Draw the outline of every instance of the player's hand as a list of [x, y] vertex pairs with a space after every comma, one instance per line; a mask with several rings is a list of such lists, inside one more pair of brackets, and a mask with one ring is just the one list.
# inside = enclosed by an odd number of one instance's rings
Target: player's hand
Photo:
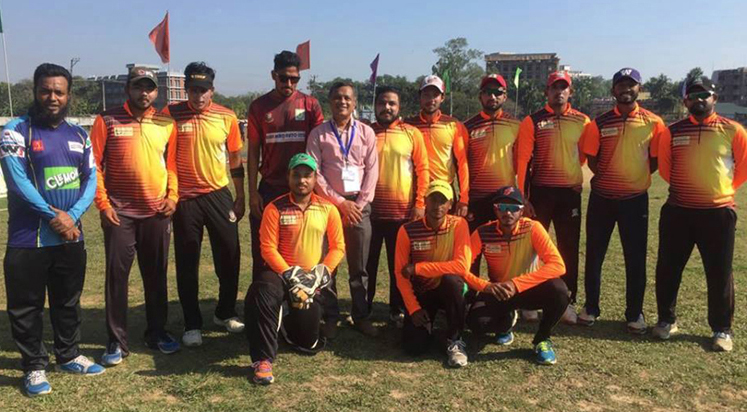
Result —
[[80, 230], [76, 227], [73, 227], [73, 228], [61, 234], [63, 240], [70, 242], [77, 241], [79, 238], [81, 234]]
[[175, 211], [176, 207], [176, 202], [171, 199], [167, 198], [165, 198], [162, 202], [161, 206], [158, 210], [158, 212], [167, 217], [172, 215]]
[[430, 323], [430, 319], [427, 311], [421, 308], [415, 312], [411, 315], [411, 319], [414, 326], [419, 327], [417, 328], [426, 327]]
[[494, 295], [499, 301], [503, 301], [508, 300], [514, 296], [517, 292], [516, 287], [513, 282], [509, 280], [509, 281], [502, 282], [495, 284], [496, 286], [494, 290]]
[[57, 233], [61, 234], [70, 230], [75, 227], [75, 223], [68, 213], [64, 211], [51, 206], [50, 207], [54, 213], [55, 212], [56, 216], [49, 222], [52, 229]]
[[475, 216], [473, 212], [468, 212], [467, 217], [466, 215], [466, 219], [469, 223], [470, 222], [474, 221], [475, 217]]
[[468, 207], [467, 203], [459, 202], [456, 207], [455, 211], [455, 215], [458, 216], [462, 217], [466, 217], [468, 212]]
[[237, 222], [241, 220], [244, 216], [246, 211], [246, 202], [244, 196], [239, 196], [241, 197], [238, 197], [234, 200], [233, 209], [234, 214]]
[[423, 218], [425, 214], [425, 212], [424, 208], [413, 208], [411, 211], [410, 216], [410, 220], [413, 221], [419, 220]]
[[402, 272], [402, 276], [406, 279], [409, 279], [415, 275], [415, 266], [412, 264], [408, 264], [403, 268]]
[[114, 209], [110, 207], [110, 208], [100, 211], [100, 217], [102, 221], [115, 226], [120, 226], [120, 221], [118, 217], [117, 213]]
[[362, 218], [362, 211], [355, 202], [348, 200], [344, 200], [338, 207], [343, 216], [348, 222], [348, 224], [352, 225], [356, 225], [361, 222]]
[[259, 193], [250, 194], [249, 203], [251, 216], [255, 218], [261, 220], [264, 208], [263, 200]]

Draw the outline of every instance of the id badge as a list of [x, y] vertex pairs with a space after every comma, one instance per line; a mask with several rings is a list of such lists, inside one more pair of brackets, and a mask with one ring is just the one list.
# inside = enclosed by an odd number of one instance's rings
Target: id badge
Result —
[[359, 175], [359, 171], [355, 166], [345, 165], [342, 170], [342, 179], [345, 193], [350, 193], [359, 192], [361, 187], [361, 183]]

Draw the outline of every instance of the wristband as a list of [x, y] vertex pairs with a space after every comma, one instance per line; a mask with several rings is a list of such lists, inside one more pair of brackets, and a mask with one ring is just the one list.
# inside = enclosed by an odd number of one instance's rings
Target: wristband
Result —
[[232, 178], [236, 178], [243, 179], [245, 176], [245, 169], [242, 167], [237, 167], [235, 168], [231, 168], [230, 171]]

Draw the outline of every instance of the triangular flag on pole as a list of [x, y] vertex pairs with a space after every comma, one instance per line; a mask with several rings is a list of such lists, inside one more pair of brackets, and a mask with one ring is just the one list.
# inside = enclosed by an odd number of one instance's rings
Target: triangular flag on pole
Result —
[[168, 22], [169, 16], [167, 11], [164, 19], [149, 33], [149, 37], [161, 59], [162, 63], [168, 63], [170, 60], [170, 51], [169, 28]]
[[376, 58], [371, 62], [370, 67], [372, 71], [371, 77], [370, 78], [370, 82], [373, 84], [377, 83], [376, 82], [379, 59], [380, 54], [377, 54]]
[[520, 74], [522, 73], [522, 69], [519, 67], [517, 67], [516, 70], [513, 82], [515, 87], [519, 88], [519, 82]]
[[299, 57], [301, 61], [301, 64], [299, 68], [298, 67], [299, 71], [310, 69], [310, 40], [305, 42], [298, 45], [296, 49], [296, 53]]

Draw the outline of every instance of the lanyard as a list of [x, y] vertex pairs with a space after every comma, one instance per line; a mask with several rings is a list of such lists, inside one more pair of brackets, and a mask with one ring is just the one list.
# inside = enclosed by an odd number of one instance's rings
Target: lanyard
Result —
[[346, 161], [352, 145], [355, 135], [356, 129], [356, 125], [355, 120], [351, 119], [352, 124], [350, 136], [347, 143], [347, 146], [343, 145], [341, 137], [337, 129], [336, 125], [333, 124], [333, 121], [330, 121], [330, 126], [337, 140], [344, 157]]

